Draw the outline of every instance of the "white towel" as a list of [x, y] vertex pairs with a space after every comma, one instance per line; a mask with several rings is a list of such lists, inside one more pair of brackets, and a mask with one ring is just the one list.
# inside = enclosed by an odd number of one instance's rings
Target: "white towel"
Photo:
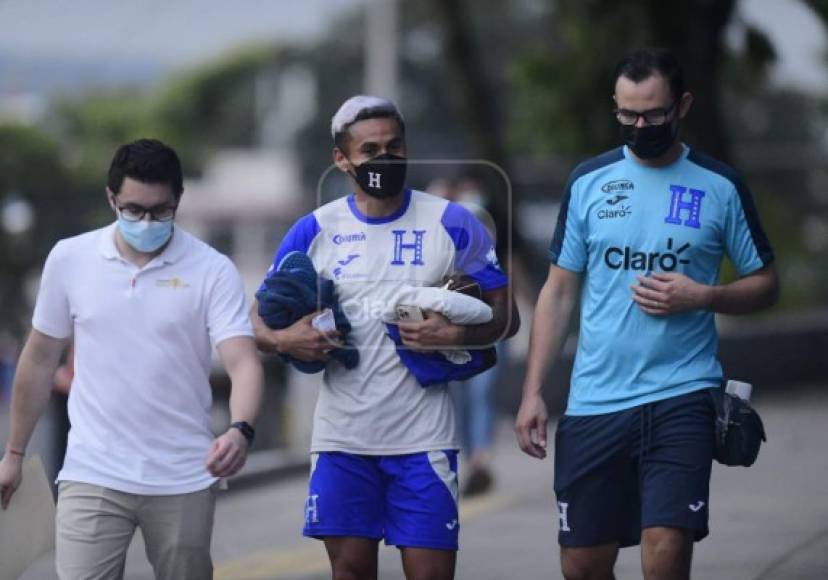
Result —
[[383, 314], [383, 319], [387, 322], [398, 322], [396, 311], [397, 305], [413, 305], [425, 310], [437, 312], [447, 317], [452, 323], [461, 325], [482, 324], [491, 321], [493, 317], [493, 312], [490, 306], [481, 300], [453, 291], [435, 287], [426, 287], [404, 286], [393, 295]]
[[[436, 287], [425, 287], [405, 286], [398, 290], [392, 297], [383, 314], [384, 321], [392, 323], [398, 322], [396, 311], [398, 305], [416, 306], [423, 310], [434, 311], [446, 316], [452, 323], [461, 325], [482, 324], [491, 321], [493, 317], [493, 312], [491, 307], [483, 301], [458, 292]], [[458, 365], [466, 364], [472, 359], [471, 354], [466, 350], [442, 350], [441, 353], [451, 362]]]

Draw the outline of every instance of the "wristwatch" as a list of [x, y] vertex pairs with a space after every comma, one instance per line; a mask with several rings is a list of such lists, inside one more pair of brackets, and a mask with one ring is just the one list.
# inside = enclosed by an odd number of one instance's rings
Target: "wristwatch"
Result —
[[255, 430], [250, 424], [245, 421], [238, 421], [230, 424], [229, 428], [234, 428], [238, 429], [248, 442], [248, 446], [252, 445], [255, 437]]

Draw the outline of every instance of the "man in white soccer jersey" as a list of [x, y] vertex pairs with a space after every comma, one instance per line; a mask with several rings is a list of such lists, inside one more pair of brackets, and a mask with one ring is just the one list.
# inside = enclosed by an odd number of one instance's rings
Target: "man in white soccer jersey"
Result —
[[[709, 482], [713, 450], [714, 412], [709, 390], [722, 382], [713, 313], [741, 314], [764, 308], [775, 302], [779, 288], [771, 248], [761, 227], [750, 191], [731, 168], [683, 144], [678, 137], [679, 124], [691, 108], [692, 96], [684, 88], [682, 71], [673, 54], [663, 50], [640, 50], [623, 59], [615, 72], [615, 113], [625, 145], [580, 164], [573, 172], [566, 187], [550, 252], [551, 266], [534, 315], [527, 372], [516, 426], [520, 447], [531, 456], [545, 458], [547, 410], [540, 393], [543, 376], [560, 349], [582, 278], [580, 335], [567, 410], [558, 423], [555, 444], [555, 485], [559, 514], [559, 538], [564, 576], [568, 579], [611, 579], [618, 548], [642, 543], [642, 567], [646, 580], [689, 579], [693, 543], [707, 536]], [[741, 278], [729, 284], [718, 284], [719, 268], [726, 253]]]
[[[360, 364], [352, 371], [333, 361], [328, 362], [314, 417], [312, 460], [304, 535], [324, 540], [335, 578], [376, 579], [378, 540], [400, 548], [405, 575], [410, 579], [443, 579], [453, 577], [459, 530], [457, 503], [457, 444], [451, 399], [445, 384], [423, 388], [401, 362], [380, 316], [394, 292], [404, 285], [435, 286], [445, 275], [461, 270], [481, 284], [485, 301], [495, 310], [491, 323], [458, 327], [439, 314], [428, 312], [425, 321], [399, 324], [403, 343], [412, 349], [433, 350], [462, 345], [486, 346], [514, 333], [520, 323], [487, 231], [464, 207], [405, 187], [406, 147], [404, 122], [394, 103], [377, 97], [357, 96], [347, 100], [333, 117], [334, 160], [337, 168], [353, 177], [355, 192], [327, 204], [300, 219], [287, 234], [275, 256], [271, 272], [276, 271], [283, 257], [293, 250], [309, 254], [319, 275], [334, 280], [343, 309], [354, 327], [347, 340], [360, 350]], [[309, 316], [283, 331], [269, 330], [253, 311], [253, 320], [260, 349], [290, 354], [302, 360], [326, 360], [326, 352], [335, 346], [328, 337], [312, 328]]]
[[[22, 352], [14, 382], [10, 434], [0, 468], [3, 509], [20, 483], [21, 461], [35, 424], [46, 406], [60, 357], [71, 337], [74, 342], [74, 376], [68, 402], [71, 427], [65, 461], [58, 477], [56, 565], [60, 580], [122, 578], [126, 552], [136, 528], [140, 527], [156, 578], [167, 580], [202, 580], [213, 577], [210, 550], [217, 478], [233, 475], [244, 464], [260, 403], [263, 379], [240, 276], [229, 259], [173, 224], [183, 188], [181, 166], [175, 151], [158, 141], [143, 139], [119, 147], [110, 166], [106, 195], [117, 221], [106, 227], [61, 241], [51, 251], [44, 268], [32, 322], [33, 329]], [[231, 378], [231, 428], [215, 439], [210, 430], [211, 392], [209, 378], [213, 345]]]

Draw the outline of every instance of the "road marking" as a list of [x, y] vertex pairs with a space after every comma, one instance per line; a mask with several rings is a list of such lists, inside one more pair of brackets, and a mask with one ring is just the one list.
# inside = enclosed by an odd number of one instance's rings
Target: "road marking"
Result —
[[[215, 580], [275, 580], [283, 577], [324, 572], [329, 570], [328, 559], [322, 543], [314, 541], [313, 545], [302, 545], [291, 548], [269, 549], [262, 550], [237, 558], [217, 563], [214, 575]], [[486, 514], [508, 507], [523, 498], [525, 494], [505, 494], [496, 493], [463, 500], [460, 506], [460, 521], [464, 524]]]

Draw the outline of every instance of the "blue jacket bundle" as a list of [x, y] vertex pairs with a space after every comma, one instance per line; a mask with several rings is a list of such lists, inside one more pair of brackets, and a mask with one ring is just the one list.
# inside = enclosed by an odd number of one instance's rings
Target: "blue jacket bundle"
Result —
[[[333, 281], [318, 276], [309, 257], [304, 252], [294, 251], [285, 255], [278, 265], [277, 269], [267, 277], [256, 294], [259, 315], [267, 326], [272, 329], [284, 329], [310, 313], [328, 308], [333, 312], [336, 326], [344, 341], [351, 329], [351, 324], [341, 309], [336, 295]], [[347, 346], [332, 350], [329, 355], [349, 369], [355, 368], [359, 362], [359, 354], [355, 347]], [[322, 361], [305, 362], [288, 355], [279, 354], [282, 360], [291, 364], [299, 371], [310, 374], [322, 371], [326, 363]]]
[[468, 361], [461, 363], [452, 362], [441, 351], [428, 351], [424, 352], [412, 350], [404, 345], [397, 325], [386, 323], [387, 335], [394, 342], [398, 356], [406, 367], [411, 371], [422, 387], [428, 387], [434, 385], [440, 385], [453, 381], [464, 381], [493, 367], [497, 361], [496, 353], [493, 347], [468, 351]]

